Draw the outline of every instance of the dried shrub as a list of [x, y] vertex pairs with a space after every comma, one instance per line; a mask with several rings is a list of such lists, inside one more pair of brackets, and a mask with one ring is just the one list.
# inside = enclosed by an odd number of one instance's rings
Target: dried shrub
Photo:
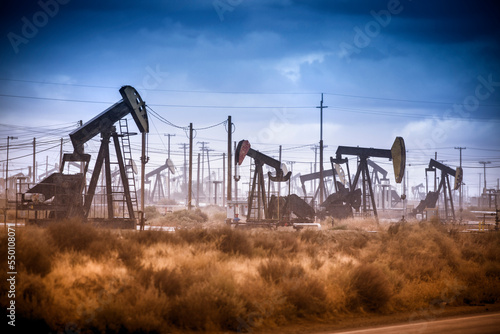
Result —
[[223, 212], [215, 212], [210, 215], [210, 219], [214, 221], [221, 222], [225, 222], [227, 217], [227, 213], [225, 211]]
[[57, 311], [53, 309], [53, 301], [50, 292], [43, 281], [36, 275], [20, 275], [18, 278], [18, 284], [16, 294], [16, 325], [35, 328], [34, 326], [39, 326], [37, 330], [48, 329], [54, 326], [55, 319]]
[[176, 233], [180, 239], [189, 244], [193, 244], [197, 243], [206, 242], [209, 236], [209, 232], [207, 229], [199, 228], [195, 228], [191, 229], [181, 229], [177, 231], [176, 232]]
[[167, 316], [169, 308], [169, 304], [165, 296], [159, 296], [154, 289], [148, 289], [133, 283], [123, 285], [123, 287], [114, 294], [110, 294], [98, 301], [100, 305], [85, 322], [85, 325], [81, 332], [102, 333], [166, 333], [171, 332], [167, 323], [165, 320]]
[[239, 320], [245, 313], [245, 302], [242, 297], [238, 292], [237, 286], [232, 278], [224, 275], [214, 275], [207, 280], [196, 282], [180, 296], [176, 298], [169, 315], [170, 321], [178, 327], [185, 329], [208, 331], [227, 330], [237, 331], [239, 324]]
[[97, 229], [89, 224], [86, 224], [76, 220], [64, 220], [66, 221], [55, 222], [50, 224], [46, 230], [59, 250], [64, 251], [83, 251], [87, 250], [91, 243], [99, 237]]
[[176, 270], [169, 270], [168, 267], [160, 270], [153, 273], [152, 276], [154, 286], [159, 292], [164, 294], [169, 297], [173, 297], [181, 295], [183, 292], [184, 280], [181, 274]]
[[336, 238], [338, 250], [348, 255], [355, 255], [359, 254], [360, 250], [366, 247], [368, 243], [368, 237], [364, 234], [357, 232], [355, 233], [347, 232]]
[[491, 261], [488, 261], [484, 266], [484, 272], [486, 277], [495, 278], [500, 278], [500, 263]]
[[317, 245], [322, 244], [324, 241], [324, 234], [320, 231], [308, 229], [306, 229], [300, 232], [300, 239], [305, 242]]
[[323, 283], [317, 279], [305, 276], [299, 278], [286, 281], [284, 285], [284, 294], [288, 302], [294, 307], [296, 316], [306, 318], [313, 316], [322, 316], [328, 309], [327, 294]]
[[16, 253], [17, 265], [24, 268], [28, 273], [37, 274], [43, 277], [51, 271], [52, 267], [52, 262], [54, 254], [54, 246], [47, 240], [46, 235], [42, 229], [35, 227], [28, 227], [18, 231], [16, 238]]
[[356, 309], [360, 308], [372, 311], [379, 311], [388, 303], [392, 296], [392, 289], [386, 276], [381, 269], [374, 265], [370, 264], [366, 264], [364, 265], [360, 265], [353, 269], [350, 276], [350, 283], [351, 295], [347, 303], [351, 309]]
[[112, 252], [116, 251], [120, 244], [120, 238], [116, 231], [103, 229], [96, 229], [96, 234], [84, 252], [88, 255], [93, 259], [98, 260], [109, 258]]
[[269, 259], [269, 260], [261, 262], [257, 268], [260, 275], [266, 282], [275, 284], [280, 283], [287, 279], [292, 279], [301, 278], [305, 275], [305, 271], [303, 267], [299, 264], [292, 264], [290, 261], [282, 259]]
[[123, 241], [118, 244], [118, 259], [128, 268], [133, 271], [137, 270], [142, 267], [141, 260], [142, 254], [143, 252], [140, 244]]
[[191, 210], [184, 210], [174, 211], [170, 218], [171, 221], [178, 223], [203, 223], [208, 221], [208, 215], [203, 212], [198, 208], [199, 209]]
[[164, 231], [145, 230], [139, 232], [133, 231], [125, 234], [125, 238], [133, 242], [136, 242], [142, 245], [146, 246], [150, 246], [154, 244], [163, 243], [168, 243], [176, 244], [180, 242], [180, 238], [179, 238], [177, 233], [173, 233]]
[[276, 236], [277, 242], [279, 242], [279, 246], [283, 254], [287, 254], [292, 255], [300, 251], [300, 245], [298, 239], [298, 234], [294, 232], [284, 232], [282, 233], [278, 233]]
[[268, 254], [275, 255], [281, 250], [280, 246], [277, 242], [275, 237], [274, 234], [269, 233], [265, 232], [261, 232], [253, 236], [253, 240], [254, 248], [259, 248], [263, 250]]
[[410, 281], [425, 281], [430, 282], [439, 279], [443, 271], [448, 270], [452, 271], [460, 268], [462, 262], [461, 258], [462, 254], [458, 249], [456, 244], [447, 232], [429, 223], [420, 223], [418, 224], [402, 224], [397, 234], [393, 235], [388, 234], [387, 238], [379, 248], [378, 252], [379, 256], [384, 255], [391, 259], [388, 262], [390, 269], [400, 272]]
[[298, 233], [294, 232], [277, 232], [259, 231], [259, 233], [253, 234], [252, 237], [254, 248], [262, 249], [267, 256], [272, 257], [283, 257], [292, 256], [296, 254], [300, 251], [300, 237]]
[[148, 206], [144, 208], [144, 212], [145, 218], [147, 218], [149, 220], [154, 219], [160, 216], [160, 214], [157, 209], [156, 206]]
[[225, 228], [220, 228], [213, 231], [211, 233], [212, 238], [214, 238], [217, 249], [226, 254], [231, 254], [249, 256], [253, 255], [253, 246], [249, 239], [248, 233], [228, 227], [223, 227]]

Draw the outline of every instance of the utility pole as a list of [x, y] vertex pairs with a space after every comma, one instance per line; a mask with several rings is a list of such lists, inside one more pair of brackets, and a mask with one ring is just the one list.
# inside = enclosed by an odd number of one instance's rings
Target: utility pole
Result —
[[[311, 169], [311, 175], [313, 172], [316, 173], [317, 161], [317, 151], [319, 147], [318, 145], [315, 145], [310, 148], [313, 150], [314, 150], [314, 169]], [[313, 192], [315, 192], [316, 186], [316, 179], [313, 179], [313, 183], [312, 181], [313, 187]]]
[[[289, 165], [290, 163], [292, 175], [294, 175], [293, 172], [293, 165], [297, 162], [293, 161], [288, 161]], [[292, 178], [291, 187], [291, 193], [294, 193], [294, 185], [295, 181], [294, 183]]]
[[483, 174], [479, 173], [478, 172], [479, 177], [478, 188], [478, 200], [479, 202], [479, 198], [481, 197], [481, 175]]
[[183, 171], [184, 185], [183, 190], [186, 191], [187, 191], [187, 164], [186, 149], [188, 148], [188, 144], [184, 143], [182, 144], [180, 144], [180, 148], [182, 148], [184, 152], [184, 160]]
[[143, 131], [142, 135], [141, 154], [141, 203], [140, 226], [140, 231], [144, 230], [145, 218], [144, 214], [145, 206], [145, 166], [149, 159], [146, 155], [146, 139], [147, 133]]
[[207, 157], [208, 175], [208, 183], [209, 197], [208, 195], [209, 200], [208, 203], [211, 204], [212, 187], [211, 184], [212, 184], [211, 177], [211, 172], [209, 156], [209, 151], [214, 151], [211, 149], [206, 148]]
[[60, 169], [62, 168], [63, 151], [63, 138], [61, 138], [60, 141], [60, 157], [59, 164], [60, 172], [64, 172]]
[[5, 199], [4, 218], [4, 225], [6, 226], [7, 217], [8, 201], [8, 173], [9, 153], [9, 148], [10, 140], [17, 139], [19, 138], [17, 137], [8, 136], [7, 139], [7, 148], [6, 167], [5, 187]]
[[489, 161], [480, 161], [479, 164], [483, 164], [484, 172], [484, 183], [483, 194], [486, 194], [487, 187], [486, 174], [486, 165], [492, 163]]
[[323, 109], [329, 107], [323, 105], [323, 92], [321, 95], [321, 102], [319, 107], [316, 108], [320, 108], [320, 179], [319, 183], [320, 191], [320, 203], [323, 203], [324, 196], [323, 192], [324, 192], [323, 168], [323, 148], [324, 150], [323, 143]]
[[[280, 200], [281, 182], [279, 182], [277, 183], [278, 189], [278, 194], [277, 198], [278, 202], [277, 209], [277, 216], [280, 217], [280, 204], [279, 206]], [[279, 157], [280, 169], [282, 166], [282, 145], [279, 145]]]
[[[171, 190], [170, 177], [170, 168], [168, 168], [167, 175], [167, 188], [168, 194], [167, 198], [170, 199]], [[165, 134], [163, 135], [168, 137], [168, 159], [170, 159], [170, 141], [171, 137], [175, 136], [175, 134]]]
[[189, 128], [189, 174], [188, 195], [188, 210], [191, 210], [192, 206], [192, 173], [193, 143], [193, 125], [194, 124], [190, 123]]
[[232, 152], [231, 148], [232, 140], [232, 117], [228, 115], [228, 125], [227, 129], [228, 135], [227, 158], [227, 166], [228, 164], [227, 171], [227, 200], [228, 202], [232, 200], [232, 174], [231, 176], [232, 169], [231, 171], [232, 165]]
[[[437, 189], [437, 176], [436, 174], [438, 173], [434, 172], [434, 191], [438, 190]], [[434, 160], [437, 161], [437, 152], [435, 152], [435, 156]]]
[[[463, 190], [462, 188], [463, 182], [460, 183], [459, 192], [459, 211], [461, 212], [463, 211], [462, 204], [463, 200], [463, 196], [462, 194]], [[462, 168], [462, 150], [466, 149], [466, 147], [456, 147], [454, 148], [460, 150], [460, 168]]]
[[[201, 184], [202, 192], [204, 192], [204, 161], [205, 157], [206, 145], [210, 143], [208, 142], [203, 141], [201, 142], [197, 142], [197, 144], [201, 144], [202, 157], [201, 178]], [[207, 153], [207, 159], [208, 157], [208, 151]], [[209, 185], [209, 190], [210, 188], [210, 183]], [[209, 203], [210, 201], [210, 196], [209, 198]]]
[[225, 189], [226, 183], [226, 177], [225, 168], [226, 162], [225, 157], [226, 159], [226, 153], [223, 153], [223, 168], [222, 175], [223, 173], [222, 190], [222, 206], [225, 207], [226, 203]]
[[[238, 181], [240, 180], [240, 176], [238, 174], [238, 165], [235, 161], [234, 168], [234, 178], [235, 182], [234, 185], [234, 191], [235, 199], [237, 202], [238, 198]], [[234, 151], [236, 151], [236, 142], [234, 142]]]
[[200, 183], [200, 153], [198, 153], [197, 160], [197, 185], [196, 202], [196, 206], [199, 207], [199, 201]]
[[32, 182], [35, 183], [36, 177], [36, 138], [33, 138], [33, 175]]

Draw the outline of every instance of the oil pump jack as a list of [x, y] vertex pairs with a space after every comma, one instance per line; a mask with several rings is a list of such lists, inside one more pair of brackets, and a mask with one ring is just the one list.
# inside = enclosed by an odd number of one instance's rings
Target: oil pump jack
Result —
[[[412, 215], [422, 214], [426, 208], [435, 208], [441, 191], [442, 189], [443, 191], [446, 221], [450, 218], [455, 222], [455, 216], [452, 193], [451, 192], [452, 189], [450, 185], [449, 176], [453, 176], [455, 179], [453, 190], [457, 190], [461, 185], [463, 177], [463, 169], [458, 166], [455, 170], [431, 158], [426, 172], [440, 170], [441, 174], [440, 182], [437, 191], [429, 191], [425, 199], [420, 201], [419, 205], [412, 211]], [[450, 206], [451, 214], [449, 216], [448, 206], [448, 201]]]
[[152, 177], [156, 177], [154, 185], [149, 197], [149, 202], [155, 202], [155, 194], [157, 199], [159, 200], [165, 197], [163, 189], [163, 184], [161, 179], [162, 177], [161, 172], [167, 169], [173, 174], [175, 174], [175, 167], [172, 161], [168, 158], [165, 163], [165, 164], [146, 174], [145, 178], [148, 180]]
[[[362, 205], [362, 211], [365, 215], [368, 211], [368, 206], [367, 197], [369, 196], [371, 200], [371, 204], [375, 218], [378, 219], [372, 183], [368, 167], [369, 165], [368, 158], [372, 157], [392, 159], [396, 182], [399, 183], [403, 180], [406, 160], [406, 153], [403, 137], [396, 137], [391, 149], [382, 149], [340, 146], [337, 149], [335, 158], [331, 157], [332, 168], [336, 164], [346, 164], [349, 178], [349, 187], [347, 188], [335, 180], [335, 173], [334, 178], [336, 193], [330, 195], [322, 205], [330, 215], [340, 218], [345, 218], [352, 214], [352, 208], [358, 210]], [[351, 184], [348, 161], [343, 155], [350, 155], [359, 157], [359, 162], [354, 179]], [[362, 180], [361, 189], [356, 189], [360, 176]]]
[[[107, 212], [107, 220], [115, 220], [114, 205], [117, 201], [126, 206], [128, 214], [121, 218], [135, 223], [135, 215], [133, 201], [136, 197], [132, 195], [129, 186], [129, 182], [133, 176], [130, 145], [127, 137], [128, 144], [122, 141], [124, 152], [121, 151], [119, 137], [128, 135], [128, 133], [118, 135], [114, 124], [131, 114], [140, 132], [146, 134], [149, 130], [148, 119], [145, 104], [138, 92], [132, 86], [124, 86], [119, 89], [122, 99], [69, 134], [74, 149], [73, 153], [63, 155], [60, 171], [50, 175], [24, 193], [22, 197], [21, 210], [35, 210], [35, 221], [37, 220], [39, 212], [45, 212], [45, 219], [62, 219], [75, 217], [88, 220], [98, 181], [103, 165], [105, 170]], [[86, 188], [86, 174], [92, 157], [84, 152], [84, 144], [99, 134], [101, 135], [101, 144], [89, 185]], [[113, 190], [111, 177], [109, 142], [112, 137], [124, 193], [117, 194]], [[82, 167], [77, 174], [64, 174], [64, 164], [68, 163], [79, 163]], [[129, 161], [125, 161], [123, 153], [129, 154]]]
[[[302, 175], [300, 175], [300, 177], [301, 187], [304, 194], [304, 197], [308, 197], [305, 182], [312, 181], [320, 178], [321, 173], [320, 172], [317, 172], [308, 174]], [[335, 176], [333, 175], [338, 173], [335, 169], [332, 169], [328, 170], [324, 170], [322, 174], [324, 175], [321, 175], [325, 178]], [[312, 205], [316, 200], [320, 191], [319, 185], [313, 192], [312, 196], [310, 196], [311, 199], [310, 204]], [[318, 182], [324, 186], [324, 192], [328, 197], [329, 193], [328, 190], [326, 186], [326, 182]]]
[[295, 228], [301, 228], [307, 225], [318, 225], [312, 223], [314, 216], [314, 209], [298, 196], [294, 194], [290, 195], [290, 183], [288, 189], [288, 195], [284, 197], [274, 195], [270, 196], [266, 191], [264, 177], [263, 166], [267, 165], [275, 169], [275, 175], [268, 171], [268, 190], [271, 182], [290, 182], [290, 178], [292, 173], [286, 170], [285, 165], [275, 159], [253, 149], [247, 140], [243, 140], [238, 143], [235, 153], [235, 163], [240, 166], [247, 155], [254, 159], [255, 165], [248, 202], [248, 208], [246, 222], [247, 226], [265, 226], [269, 227], [288, 226], [292, 226]]

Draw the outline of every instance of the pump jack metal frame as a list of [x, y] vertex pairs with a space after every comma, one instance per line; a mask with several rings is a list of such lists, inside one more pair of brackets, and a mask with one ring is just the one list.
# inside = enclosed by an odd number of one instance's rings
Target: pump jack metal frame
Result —
[[[448, 221], [450, 216], [449, 214], [448, 203], [449, 202], [452, 220], [454, 223], [456, 219], [451, 189], [456, 190], [460, 187], [461, 180], [463, 176], [463, 171], [461, 167], [457, 167], [455, 170], [431, 158], [429, 164], [425, 170], [427, 175], [428, 172], [432, 172], [436, 173], [437, 170], [441, 171], [441, 178], [437, 190], [433, 192], [428, 192], [425, 199], [420, 201], [420, 204], [413, 210], [412, 214], [422, 213], [427, 208], [435, 208], [437, 202], [439, 198], [439, 193], [443, 190], [445, 209], [445, 220]], [[450, 185], [449, 176], [453, 176], [455, 179], [455, 184], [453, 188]]]
[[[107, 211], [107, 220], [115, 221], [113, 202], [113, 188], [111, 176], [109, 143], [112, 137], [114, 144], [124, 191], [124, 195], [129, 217], [128, 220], [135, 222], [135, 215], [132, 203], [125, 164], [120, 147], [119, 136], [116, 132], [114, 124], [128, 115], [131, 114], [140, 132], [146, 134], [149, 130], [149, 126], [145, 104], [137, 91], [132, 86], [124, 86], [119, 89], [122, 99], [80, 127], [69, 134], [74, 149], [73, 153], [64, 154], [59, 172], [50, 175], [28, 190], [23, 196], [18, 208], [22, 210], [35, 210], [35, 221], [39, 211], [49, 211], [48, 219], [62, 219], [76, 217], [86, 221], [89, 216], [98, 181], [103, 165], [105, 170]], [[86, 175], [91, 157], [89, 154], [84, 153], [84, 144], [100, 133], [101, 136], [101, 144], [88, 188], [84, 194], [86, 183]], [[63, 174], [65, 162], [84, 164], [83, 172], [75, 174]], [[26, 194], [42, 194], [45, 199], [51, 200], [37, 203], [29, 199], [34, 196], [26, 196]]]
[[354, 179], [351, 184], [350, 175], [349, 173], [349, 183], [351, 192], [356, 189], [360, 176], [362, 180], [362, 210], [363, 214], [368, 214], [367, 201], [366, 186], [368, 186], [369, 195], [370, 197], [374, 215], [378, 222], [378, 216], [373, 189], [371, 178], [370, 176], [368, 158], [373, 157], [382, 158], [386, 158], [393, 161], [394, 170], [396, 182], [400, 183], [404, 176], [406, 160], [406, 153], [403, 137], [396, 137], [396, 138], [391, 149], [381, 149], [343, 146], [339, 146], [336, 152], [336, 158], [331, 157], [332, 167], [334, 163], [347, 163], [347, 159], [343, 159], [341, 155], [350, 155], [359, 157], [359, 162]]
[[[250, 147], [250, 143], [245, 140], [241, 140], [238, 145], [235, 154], [235, 163], [241, 165], [244, 157], [248, 155], [254, 159], [255, 167], [251, 185], [251, 188], [248, 200], [247, 223], [258, 224], [263, 223], [265, 224], [274, 223], [268, 205], [269, 201], [266, 194], [266, 189], [265, 185], [263, 168], [264, 164], [274, 167], [276, 175], [272, 176], [271, 172], [268, 172], [268, 183], [272, 182], [289, 182], [291, 176], [291, 172], [284, 174], [282, 168], [281, 162], [255, 150]], [[252, 220], [252, 211], [257, 209], [257, 218]], [[254, 208], [254, 199], [257, 199], [257, 208]], [[260, 216], [262, 211], [264, 212], [264, 217]], [[279, 200], [278, 202], [278, 209], [279, 207]]]
[[[316, 173], [305, 174], [300, 176], [301, 187], [304, 194], [304, 197], [307, 197], [307, 192], [305, 182], [311, 181], [320, 178], [320, 172], [314, 172]], [[314, 205], [312, 204], [317, 201], [316, 200], [319, 194], [320, 190], [320, 185], [323, 184], [324, 189], [323, 191], [327, 198], [329, 195], [329, 193], [325, 182], [320, 182], [316, 189], [314, 191], [311, 200], [310, 205]], [[334, 181], [335, 179], [335, 175], [338, 173], [332, 168], [332, 169], [323, 171], [323, 178], [330, 177], [334, 177]]]
[[[248, 208], [245, 226], [250, 227], [266, 227], [291, 226], [297, 229], [300, 229], [310, 225], [320, 228], [319, 224], [311, 223], [310, 219], [314, 217], [314, 210], [304, 201], [296, 195], [290, 195], [290, 182], [292, 173], [285, 170], [281, 162], [264, 154], [252, 149], [249, 142], [246, 139], [239, 142], [235, 152], [235, 163], [240, 166], [245, 157], [249, 156], [254, 159], [255, 167], [251, 184], [251, 188], [248, 199]], [[266, 191], [263, 167], [265, 164], [275, 169], [275, 175], [268, 171], [268, 190], [270, 187], [270, 182], [288, 182], [288, 194], [285, 199], [280, 196], [270, 196]], [[254, 210], [257, 210], [257, 217], [252, 217]], [[298, 218], [291, 218], [291, 213], [295, 214]], [[254, 207], [254, 199], [257, 203], [257, 207]], [[261, 215], [263, 210], [264, 216]]]
[[153, 187], [149, 196], [149, 201], [154, 203], [154, 198], [157, 191], [158, 193], [158, 199], [165, 198], [162, 180], [161, 172], [167, 169], [173, 174], [175, 174], [175, 169], [172, 162], [168, 158], [165, 164], [153, 170], [146, 174], [145, 179], [150, 182], [148, 178], [155, 177], [155, 181]]

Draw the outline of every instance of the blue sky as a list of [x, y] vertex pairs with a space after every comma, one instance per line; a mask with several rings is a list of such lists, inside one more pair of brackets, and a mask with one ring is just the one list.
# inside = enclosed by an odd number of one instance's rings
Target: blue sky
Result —
[[[250, 1], [246, 0], [184, 1], [93, 1], [43, 0], [2, 3], [0, 65], [1, 137], [18, 136], [18, 144], [27, 143], [35, 136], [31, 127], [44, 129], [47, 142], [63, 137], [67, 139], [68, 128], [80, 120], [87, 121], [120, 99], [118, 88], [123, 85], [135, 86], [151, 108], [168, 121], [185, 128], [191, 121], [197, 129], [223, 122], [230, 114], [235, 124], [234, 140], [249, 139], [254, 147], [277, 157], [279, 144], [283, 146], [283, 160], [296, 161], [295, 172], [308, 173], [315, 154], [310, 146], [319, 142], [319, 102], [324, 92], [324, 125], [325, 157], [333, 156], [338, 145], [390, 148], [395, 136], [404, 136], [407, 146], [411, 185], [425, 180], [424, 167], [437, 151], [438, 159], [455, 168], [460, 153], [454, 147], [464, 147], [465, 180], [471, 194], [478, 193], [479, 161], [491, 161], [487, 174], [488, 187], [494, 187], [500, 175], [500, 139], [498, 133], [500, 122], [500, 39], [499, 10], [494, 1], [472, 1], [436, 2], [424, 0], [378, 1]], [[148, 170], [161, 165], [166, 157], [166, 133], [176, 134], [171, 143], [174, 161], [180, 167], [183, 157], [179, 145], [188, 141], [183, 131], [151, 117], [152, 125], [149, 140], [151, 160]], [[219, 127], [197, 131], [195, 142], [208, 141], [212, 156], [221, 156], [225, 148], [226, 129]], [[55, 149], [40, 154], [56, 161], [59, 151]], [[22, 169], [31, 159], [13, 161], [13, 168]], [[12, 150], [11, 157], [24, 155], [24, 146]], [[5, 139], [1, 139], [1, 160], [5, 159]], [[87, 149], [96, 151], [97, 140]], [[68, 142], [63, 150], [73, 150]], [[214, 160], [214, 167], [222, 162]]]

